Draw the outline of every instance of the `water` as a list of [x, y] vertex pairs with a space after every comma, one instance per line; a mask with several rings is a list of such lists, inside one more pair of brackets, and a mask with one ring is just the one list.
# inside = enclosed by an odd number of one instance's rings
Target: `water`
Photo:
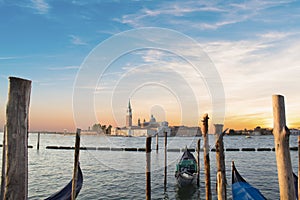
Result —
[[[104, 151], [82, 150], [80, 153], [80, 160], [84, 178], [84, 185], [77, 199], [145, 199], [145, 152]], [[40, 150], [36, 151], [36, 146], [37, 134], [30, 134], [29, 139], [29, 145], [33, 145], [34, 149], [29, 149], [28, 153], [29, 159], [29, 199], [43, 199], [60, 189], [69, 182], [72, 176], [74, 153], [72, 150], [54, 150], [46, 149], [46, 146], [53, 145], [70, 146], [74, 146], [75, 136], [70, 136], [41, 134], [40, 143]], [[243, 177], [251, 184], [259, 189], [267, 199], [279, 199], [279, 193], [277, 177], [275, 152], [241, 152], [225, 152], [226, 164], [226, 174], [228, 183], [227, 192], [229, 199], [231, 199], [231, 161], [234, 160], [237, 168]], [[167, 190], [164, 193], [164, 155], [163, 138], [159, 138], [159, 154], [152, 150], [151, 157], [152, 162], [151, 169], [151, 173], [152, 199], [200, 199], [205, 199], [203, 161], [203, 152], [201, 155], [201, 185], [200, 190], [193, 188], [187, 191], [184, 191], [177, 188], [174, 176], [175, 165], [182, 153], [176, 152], [168, 152]], [[81, 146], [92, 147], [130, 147], [145, 148], [145, 137], [135, 137], [127, 138], [119, 137], [81, 136]], [[224, 139], [225, 148], [265, 147], [272, 148], [274, 145], [273, 136], [258, 136], [247, 139], [242, 136], [226, 136]], [[168, 139], [168, 148], [183, 148], [187, 146], [195, 149], [197, 138], [187, 137], [173, 137]], [[211, 172], [213, 199], [216, 199], [215, 193], [216, 187], [215, 175], [216, 175], [215, 152], [210, 152], [211, 168]], [[291, 151], [291, 155], [294, 173], [298, 171], [298, 157], [297, 151]], [[297, 136], [290, 136], [290, 146], [297, 146]], [[210, 135], [210, 143], [212, 147], [215, 139]], [[151, 147], [155, 148], [155, 139], [153, 138]], [[2, 147], [0, 150], [2, 156]]]

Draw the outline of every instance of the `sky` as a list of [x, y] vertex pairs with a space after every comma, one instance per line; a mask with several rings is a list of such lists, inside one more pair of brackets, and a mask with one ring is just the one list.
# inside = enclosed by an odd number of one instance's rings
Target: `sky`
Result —
[[152, 113], [158, 121], [168, 121], [170, 125], [198, 126], [204, 112], [209, 114], [211, 123], [222, 123], [226, 128], [241, 129], [252, 129], [258, 126], [271, 128], [273, 124], [272, 105], [272, 94], [283, 94], [285, 98], [287, 125], [291, 128], [300, 128], [300, 93], [298, 92], [300, 83], [300, 1], [294, 0], [205, 1], [184, 1], [94, 0], [85, 1], [69, 0], [0, 0], [0, 127], [5, 125], [7, 95], [9, 82], [7, 77], [14, 76], [32, 80], [32, 86], [30, 108], [30, 131], [46, 130], [51, 131], [73, 131], [77, 128], [86, 129], [96, 123], [123, 127], [125, 123], [126, 110], [130, 99], [133, 112], [133, 124], [139, 119], [148, 121]]

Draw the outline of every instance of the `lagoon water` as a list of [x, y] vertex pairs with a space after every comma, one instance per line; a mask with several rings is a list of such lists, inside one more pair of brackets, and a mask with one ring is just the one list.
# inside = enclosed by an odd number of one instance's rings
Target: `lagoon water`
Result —
[[[77, 199], [82, 199], [86, 200], [95, 199], [145, 199], [145, 167], [146, 159], [145, 152], [108, 151], [82, 150], [80, 153], [80, 160], [84, 178], [84, 184], [80, 193]], [[74, 151], [70, 150], [56, 150], [46, 149], [46, 146], [54, 145], [57, 146], [74, 146], [75, 136], [63, 135], [41, 134], [40, 141], [40, 151], [36, 149], [37, 134], [29, 134], [29, 144], [34, 147], [28, 150], [29, 162], [29, 199], [44, 199], [63, 187], [72, 177], [72, 172], [74, 155]], [[231, 161], [234, 160], [237, 168], [242, 176], [251, 184], [259, 189], [267, 199], [279, 199], [279, 193], [277, 177], [275, 151], [249, 152], [242, 151], [236, 152], [225, 151], [226, 167], [226, 175], [228, 184], [227, 191], [228, 199], [231, 199]], [[152, 199], [205, 199], [203, 160], [203, 151], [201, 154], [201, 184], [200, 189], [192, 189], [188, 191], [183, 191], [177, 188], [174, 174], [176, 162], [178, 161], [182, 153], [176, 152], [168, 152], [167, 187], [165, 193], [164, 188], [164, 138], [159, 138], [159, 153], [153, 150], [151, 154], [151, 175]], [[146, 139], [143, 137], [119, 137], [89, 136], [81, 135], [81, 147], [129, 147], [144, 148]], [[265, 147], [272, 148], [274, 144], [273, 136], [257, 136], [247, 139], [243, 136], [224, 136], [224, 142], [225, 148], [261, 148]], [[195, 148], [198, 137], [170, 137], [168, 140], [168, 148], [183, 148], [187, 146], [191, 148]], [[210, 152], [213, 199], [216, 199], [216, 169], [215, 152]], [[292, 164], [294, 172], [297, 172], [298, 155], [297, 151], [291, 151]], [[290, 136], [290, 147], [297, 146], [297, 136]], [[210, 135], [210, 143], [212, 147], [214, 143], [214, 137]], [[152, 140], [152, 148], [155, 149], [155, 137]]]

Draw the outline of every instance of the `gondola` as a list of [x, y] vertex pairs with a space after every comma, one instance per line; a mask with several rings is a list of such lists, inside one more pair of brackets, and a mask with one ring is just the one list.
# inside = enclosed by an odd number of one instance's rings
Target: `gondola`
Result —
[[189, 186], [194, 185], [197, 183], [197, 163], [195, 158], [191, 152], [186, 148], [180, 160], [176, 166], [176, 170], [175, 175], [177, 182], [178, 186], [181, 187]]
[[239, 173], [235, 167], [234, 162], [232, 162], [232, 199], [235, 200], [266, 200], [266, 198], [261, 194], [259, 190], [253, 187], [243, 179], [243, 178]]
[[[72, 190], [72, 179], [64, 188], [50, 196], [44, 200], [71, 200]], [[83, 176], [82, 171], [79, 164], [78, 169], [77, 177], [76, 190], [76, 198], [79, 193], [82, 187], [83, 183]]]

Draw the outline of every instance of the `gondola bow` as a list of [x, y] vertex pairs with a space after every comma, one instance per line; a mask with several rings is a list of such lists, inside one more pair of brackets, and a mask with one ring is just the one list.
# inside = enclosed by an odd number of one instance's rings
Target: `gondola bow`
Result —
[[259, 190], [255, 188], [245, 181], [244, 179], [239, 173], [235, 167], [234, 162], [232, 162], [232, 194], [233, 200], [266, 200], [266, 198], [261, 194]]
[[[44, 200], [71, 200], [72, 190], [72, 179], [64, 188], [50, 196]], [[78, 169], [77, 179], [76, 188], [76, 198], [79, 193], [82, 187], [83, 183], [83, 175], [79, 164]]]

